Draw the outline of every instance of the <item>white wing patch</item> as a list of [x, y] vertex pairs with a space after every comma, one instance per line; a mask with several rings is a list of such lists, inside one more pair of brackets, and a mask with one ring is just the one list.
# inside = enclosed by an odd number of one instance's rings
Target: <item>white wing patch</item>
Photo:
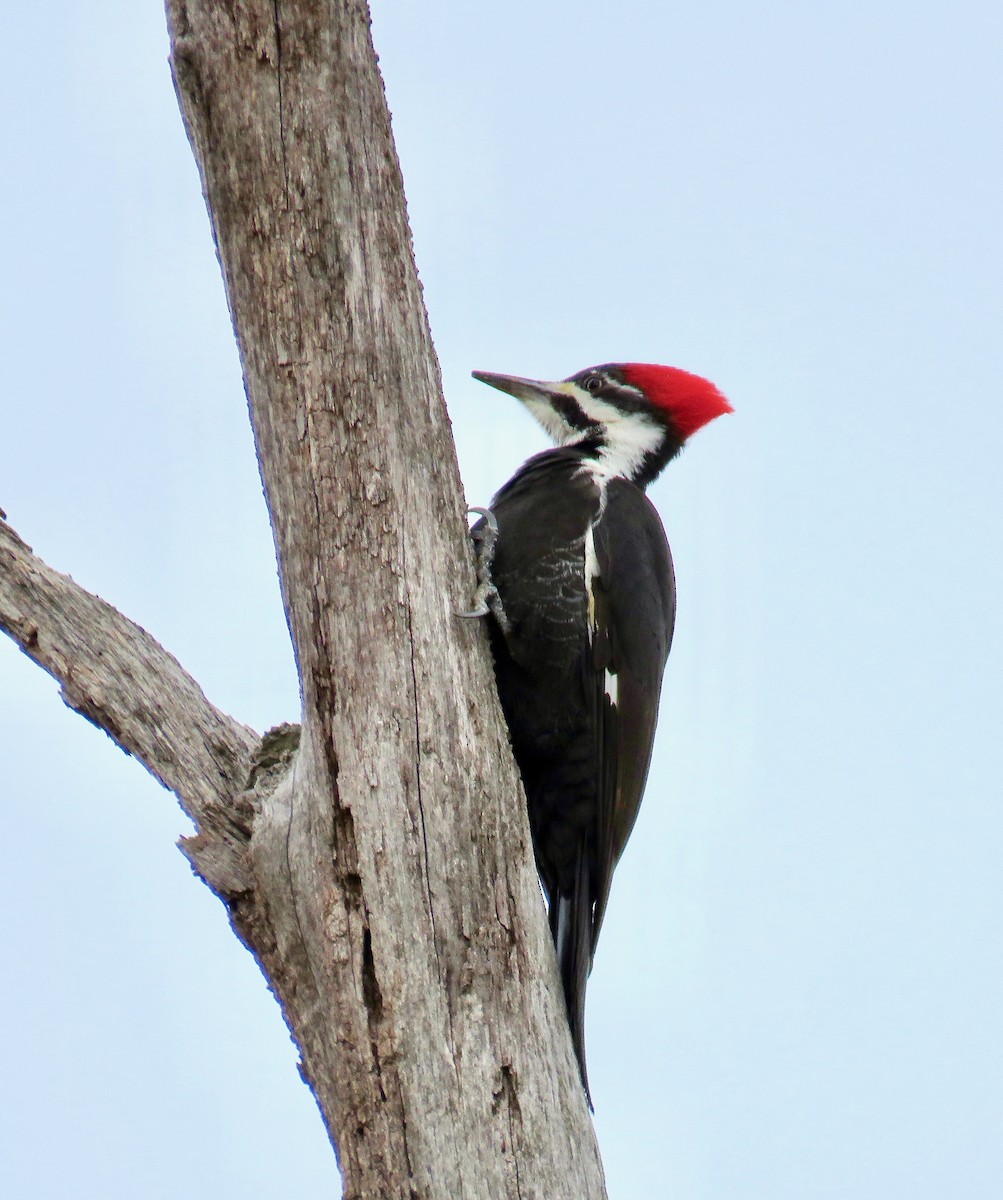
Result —
[[[588, 601], [588, 627], [590, 644], [594, 639], [596, 622], [593, 581], [600, 578], [601, 573], [596, 553], [594, 536], [595, 522], [587, 527], [584, 542], [584, 579]], [[604, 691], [612, 706], [616, 708], [618, 700], [618, 680], [616, 672], [606, 668], [603, 683]], [[603, 489], [600, 499], [600, 519], [605, 506], [605, 490]]]
[[588, 622], [589, 642], [593, 641], [596, 627], [595, 604], [593, 585], [593, 580], [600, 577], [600, 570], [595, 549], [594, 532], [595, 524], [591, 522], [586, 531], [584, 542], [584, 581], [588, 606]]

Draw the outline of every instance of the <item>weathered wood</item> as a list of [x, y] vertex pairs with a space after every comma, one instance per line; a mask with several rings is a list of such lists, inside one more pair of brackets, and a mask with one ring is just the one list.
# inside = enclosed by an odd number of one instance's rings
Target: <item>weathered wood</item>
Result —
[[601, 1170], [585, 1105], [571, 1062], [515, 771], [497, 706], [482, 634], [454, 620], [473, 584], [457, 467], [411, 249], [399, 171], [364, 3], [170, 0], [175, 80], [210, 210], [241, 355], [303, 693], [303, 741], [294, 777], [266, 805], [253, 841], [257, 893], [267, 887], [276, 958], [267, 962], [339, 1151], [348, 1195], [584, 1197], [601, 1194]]
[[497, 701], [483, 631], [455, 619], [474, 586], [459, 478], [410, 243], [401, 182], [365, 4], [350, 0], [167, 0], [175, 84], [205, 190], [237, 337], [302, 691], [302, 729], [258, 737], [216, 711], [180, 667], [140, 629], [33, 558], [8, 528], [0, 541], [0, 624], [61, 681], [70, 700], [177, 792], [199, 829], [183, 848], [228, 906], [234, 926], [261, 963], [302, 1053], [303, 1067], [339, 1155], [346, 1197], [594, 1198], [604, 1196], [601, 1164], [573, 1056], [535, 869], [521, 791]]
[[0, 626], [32, 659], [60, 683], [64, 702], [103, 730], [126, 752], [134, 756], [166, 787], [175, 793], [197, 828], [226, 837], [244, 837], [232, 800], [244, 787], [259, 740], [257, 733], [213, 707], [192, 677], [148, 633], [104, 601], [46, 565], [0, 516]]

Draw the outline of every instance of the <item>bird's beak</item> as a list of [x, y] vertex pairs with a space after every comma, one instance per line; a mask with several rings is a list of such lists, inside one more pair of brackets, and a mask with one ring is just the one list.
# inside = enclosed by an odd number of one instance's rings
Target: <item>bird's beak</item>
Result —
[[473, 378], [511, 395], [524, 403], [541, 402], [550, 404], [556, 396], [568, 396], [570, 388], [566, 383], [538, 381], [524, 378], [480, 371], [472, 371]]

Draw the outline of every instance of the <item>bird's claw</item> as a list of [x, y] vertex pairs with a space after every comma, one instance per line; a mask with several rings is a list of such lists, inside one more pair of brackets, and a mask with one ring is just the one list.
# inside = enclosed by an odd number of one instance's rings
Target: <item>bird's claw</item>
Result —
[[490, 608], [485, 597], [480, 596], [481, 589], [479, 587], [474, 596], [475, 608], [469, 611], [456, 611], [455, 616], [462, 619], [478, 619], [490, 614]]
[[470, 506], [465, 510], [468, 514], [472, 513], [478, 515], [485, 521], [486, 531], [481, 538], [483, 544], [489, 546], [488, 554], [493, 558], [494, 546], [497, 539], [499, 529], [496, 516], [490, 508], [478, 506]]
[[491, 578], [491, 570], [499, 529], [496, 517], [490, 508], [471, 506], [466, 510], [483, 518], [484, 526], [479, 534], [476, 552], [478, 585], [473, 598], [473, 608], [469, 611], [455, 613], [459, 617], [465, 619], [477, 619], [490, 615], [494, 616], [502, 630], [508, 632], [509, 626], [499, 593]]

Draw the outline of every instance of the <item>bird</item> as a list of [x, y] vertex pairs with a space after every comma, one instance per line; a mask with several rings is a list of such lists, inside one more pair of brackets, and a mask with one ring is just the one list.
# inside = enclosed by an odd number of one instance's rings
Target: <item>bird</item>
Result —
[[531, 457], [497, 493], [471, 530], [478, 556], [478, 590], [469, 617], [487, 617], [498, 692], [525, 792], [536, 864], [544, 892], [575, 1055], [588, 1104], [592, 1107], [585, 1052], [585, 994], [614, 873], [637, 817], [650, 764], [662, 682], [675, 625], [676, 591], [672, 556], [661, 521], [645, 490], [699, 428], [734, 409], [713, 383], [681, 369], [645, 363], [612, 363], [588, 368], [554, 383], [475, 370], [472, 377], [520, 400], [557, 445]]

